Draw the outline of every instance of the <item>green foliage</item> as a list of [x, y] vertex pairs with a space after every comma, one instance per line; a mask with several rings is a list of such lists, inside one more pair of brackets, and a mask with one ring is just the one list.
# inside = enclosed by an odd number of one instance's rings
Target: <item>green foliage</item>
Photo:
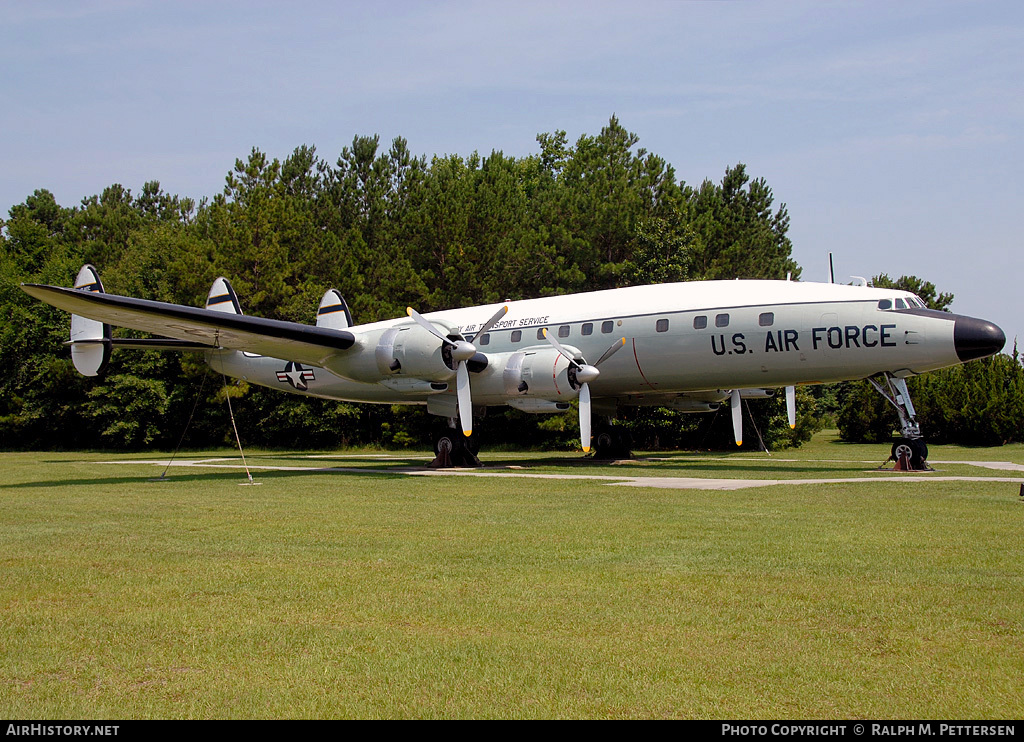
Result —
[[[630, 432], [634, 446], [638, 449], [736, 450], [735, 437], [727, 401], [716, 413], [686, 413], [664, 408], [636, 408], [626, 412], [624, 423]], [[816, 399], [807, 387], [797, 387], [797, 424], [795, 430], [789, 427], [784, 395], [781, 390], [771, 399], [743, 400], [743, 425], [744, 429], [742, 450], [777, 450], [801, 446], [823, 427], [823, 418]]]
[[117, 448], [140, 448], [153, 442], [161, 434], [158, 422], [168, 408], [168, 396], [163, 381], [125, 374], [107, 375], [106, 383], [92, 387], [88, 392], [89, 401], [85, 409], [85, 417], [95, 419], [105, 442]]
[[[280, 161], [255, 148], [227, 174], [221, 194], [203, 202], [164, 193], [157, 181], [146, 183], [138, 195], [116, 183], [72, 208], [59, 206], [50, 192], [40, 189], [12, 208], [0, 231], [0, 305], [8, 321], [0, 326], [0, 447], [175, 446], [188, 425], [184, 445], [213, 445], [232, 442], [221, 377], [206, 369], [198, 355], [117, 352], [102, 380], [83, 379], [72, 368], [65, 348], [68, 316], [28, 297], [16, 287], [22, 281], [67, 285], [85, 261], [98, 266], [107, 291], [199, 306], [216, 276], [229, 277], [247, 314], [311, 323], [323, 291], [336, 286], [348, 300], [358, 323], [401, 316], [410, 304], [424, 311], [481, 303], [658, 282], [694, 279], [799, 275], [790, 253], [786, 207], [774, 208], [771, 189], [740, 165], [727, 169], [723, 181], [692, 189], [677, 181], [672, 166], [639, 146], [639, 139], [612, 117], [597, 135], [584, 135], [571, 145], [564, 131], [538, 135], [538, 154], [519, 158], [501, 153], [415, 157], [402, 137], [383, 150], [378, 136], [355, 136], [332, 165], [305, 144]], [[424, 440], [436, 420], [424, 412], [323, 402], [232, 383], [231, 394], [248, 443], [275, 445], [358, 443], [399, 444]], [[550, 448], [571, 446], [577, 434], [573, 415], [548, 419], [507, 410], [484, 422], [498, 442], [527, 441]], [[698, 418], [649, 409], [638, 415], [637, 430], [651, 443], [693, 441]], [[758, 421], [772, 446], [795, 440], [779, 421], [778, 401]]]
[[929, 439], [938, 443], [954, 443], [990, 446], [1024, 441], [1024, 370], [1015, 349], [1013, 356], [1002, 354], [937, 371], [914, 379], [911, 394], [919, 413], [921, 424]]
[[[929, 442], [992, 446], [1024, 441], [1024, 370], [1016, 353], [1012, 356], [1003, 354], [932, 372], [909, 380], [908, 385], [922, 428]], [[866, 383], [851, 386], [838, 420], [842, 439], [853, 442], [887, 442], [898, 434], [898, 418], [893, 407]]]
[[[899, 427], [898, 417], [894, 408], [865, 380], [847, 385], [836, 421], [842, 440], [850, 442], [877, 443], [891, 441]], [[918, 401], [910, 390], [916, 406]]]
[[697, 278], [705, 279], [758, 278], [785, 279], [789, 273], [796, 280], [801, 271], [791, 256], [792, 244], [787, 236], [789, 217], [785, 205], [772, 212], [774, 196], [764, 179], [751, 180], [743, 163], [727, 169], [720, 186], [706, 180], [697, 190], [687, 188], [686, 192], [693, 228], [698, 236], [700, 249], [694, 255]]

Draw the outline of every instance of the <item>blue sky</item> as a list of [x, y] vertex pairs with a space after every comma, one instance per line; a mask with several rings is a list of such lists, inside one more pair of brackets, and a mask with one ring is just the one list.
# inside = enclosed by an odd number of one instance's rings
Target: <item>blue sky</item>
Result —
[[808, 280], [827, 280], [828, 253], [833, 252], [838, 281], [860, 276], [916, 274], [955, 294], [954, 310], [995, 321], [1024, 344], [1024, 322], [1019, 311], [1024, 110], [1024, 3], [1004, 1], [799, 2], [272, 2], [4, 1], [0, 10], [0, 214], [39, 188], [48, 188], [67, 207], [115, 182], [137, 191], [148, 180], [159, 180], [166, 191], [198, 198], [219, 192], [233, 163], [255, 147], [280, 158], [304, 143], [332, 162], [355, 135], [404, 136], [414, 154], [536, 153], [536, 134], [564, 129], [571, 139], [598, 132], [613, 114], [689, 183], [721, 179], [726, 167], [742, 161], [754, 177], [763, 177], [790, 211], [794, 254]]

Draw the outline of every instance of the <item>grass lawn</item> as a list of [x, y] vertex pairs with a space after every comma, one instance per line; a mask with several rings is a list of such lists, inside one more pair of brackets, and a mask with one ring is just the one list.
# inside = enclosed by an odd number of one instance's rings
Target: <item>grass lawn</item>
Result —
[[[824, 433], [802, 449], [774, 454], [652, 454], [632, 466], [579, 465], [579, 455], [500, 453], [485, 458], [495, 471], [577, 475], [569, 479], [406, 475], [395, 468], [425, 461], [383, 459], [368, 452], [323, 452], [329, 459], [272, 452], [247, 456], [255, 466], [345, 466], [354, 472], [253, 470], [259, 486], [239, 486], [245, 475], [234, 469], [172, 468], [161, 483], [155, 454], [0, 453], [0, 714], [9, 718], [498, 717], [877, 718], [1023, 718], [1024, 714], [1024, 503], [1018, 493], [1024, 474], [959, 463], [933, 464], [941, 471], [893, 480], [872, 471], [889, 453], [885, 446], [845, 446]], [[783, 484], [732, 491], [622, 487], [591, 476], [868, 480], [830, 484]], [[1024, 446], [972, 450], [932, 445], [931, 461], [1024, 462]], [[946, 475], [982, 477], [991, 481], [929, 481]], [[180, 459], [232, 456], [222, 451], [181, 454]]]

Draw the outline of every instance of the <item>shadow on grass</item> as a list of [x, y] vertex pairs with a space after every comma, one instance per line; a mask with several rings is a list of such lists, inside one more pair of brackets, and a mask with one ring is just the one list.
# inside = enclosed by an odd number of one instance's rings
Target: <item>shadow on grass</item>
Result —
[[[579, 472], [580, 477], [595, 476], [628, 479], [651, 477], [774, 479], [800, 478], [808, 475], [827, 476], [863, 475], [870, 466], [862, 462], [806, 462], [735, 457], [709, 458], [708, 452], [678, 453], [668, 460], [656, 453], [619, 463], [595, 459], [579, 452], [503, 452], [500, 458], [485, 459], [481, 468], [461, 471], [487, 473], [529, 474], [562, 473], [567, 469]], [[191, 452], [178, 458], [163, 476], [166, 459], [158, 454], [135, 460], [132, 456], [97, 459], [52, 459], [39, 462], [55, 467], [53, 477], [34, 481], [0, 485], [0, 490], [10, 490], [87, 485], [137, 485], [169, 483], [236, 482], [245, 484], [246, 478], [240, 457], [221, 452]], [[372, 476], [396, 480], [430, 470], [425, 452], [398, 455], [385, 453], [312, 453], [264, 451], [245, 456], [255, 481], [284, 480], [298, 476], [327, 475], [346, 478]], [[69, 464], [107, 471], [112, 466], [150, 467], [145, 475], [127, 476], [114, 472], [109, 476], [61, 478], [58, 469]], [[296, 466], [302, 468], [283, 470], [263, 467]], [[209, 467], [197, 462], [209, 461]]]
[[[152, 485], [157, 486], [161, 484], [221, 481], [234, 481], [244, 485], [246, 481], [244, 469], [239, 463], [238, 467], [225, 471], [212, 470], [208, 468], [196, 467], [189, 472], [190, 467], [172, 467], [173, 472], [164, 477], [155, 474], [142, 476], [118, 476], [83, 478], [66, 478], [25, 482], [10, 484], [0, 484], [0, 491], [39, 488], [100, 485]], [[407, 478], [407, 474], [382, 468], [370, 468], [352, 469], [311, 467], [303, 470], [284, 470], [260, 469], [252, 473], [255, 480], [285, 479], [304, 476], [317, 475], [365, 476], [370, 474], [391, 479]]]

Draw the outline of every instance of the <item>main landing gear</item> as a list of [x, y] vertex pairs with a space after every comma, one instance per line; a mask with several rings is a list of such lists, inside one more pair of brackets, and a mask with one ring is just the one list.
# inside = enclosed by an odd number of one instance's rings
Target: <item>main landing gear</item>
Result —
[[631, 451], [632, 439], [629, 432], [611, 423], [607, 423], [599, 427], [593, 439], [594, 447], [594, 459], [603, 461], [612, 460], [629, 459], [634, 458]]
[[905, 379], [896, 377], [888, 372], [884, 372], [877, 377], [867, 379], [881, 395], [896, 408], [900, 420], [902, 439], [893, 444], [890, 459], [896, 463], [895, 471], [924, 471], [929, 469], [927, 463], [928, 449], [920, 430]]
[[[468, 437], [463, 434], [459, 426], [457, 418], [452, 418], [439, 428], [434, 439], [435, 458], [427, 465], [431, 468], [473, 468], [483, 466], [478, 457], [480, 442], [478, 434]], [[631, 450], [632, 439], [628, 431], [609, 422], [598, 428], [593, 438], [594, 460], [603, 461], [627, 459], [634, 458]]]
[[479, 452], [479, 436], [465, 436], [457, 424], [457, 420], [453, 418], [448, 423], [435, 437], [434, 445], [435, 457], [428, 466], [432, 468], [470, 468], [483, 466], [477, 455]]

